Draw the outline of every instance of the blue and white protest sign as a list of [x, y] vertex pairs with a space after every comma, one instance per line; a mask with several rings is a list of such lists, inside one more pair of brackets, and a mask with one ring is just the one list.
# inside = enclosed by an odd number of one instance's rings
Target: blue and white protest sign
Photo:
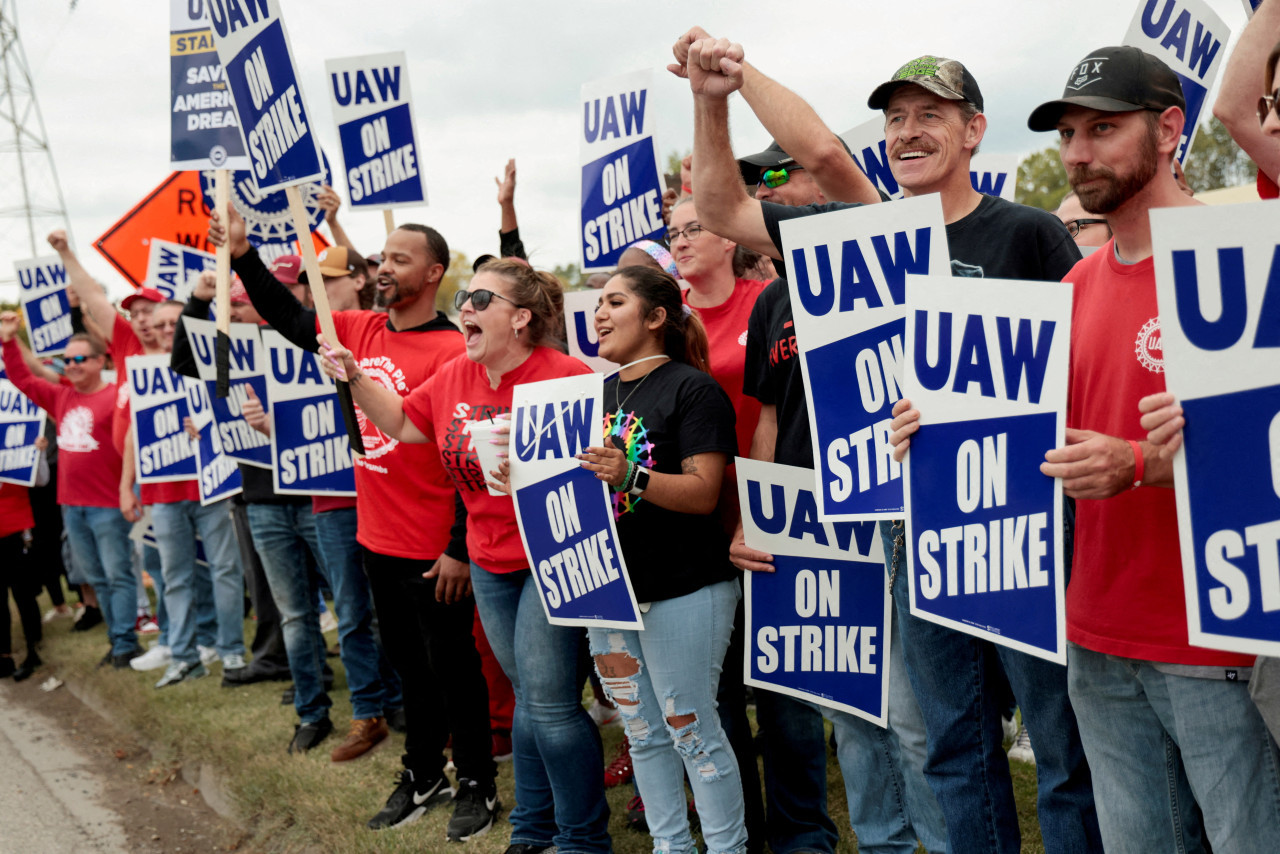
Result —
[[20, 289], [20, 302], [29, 334], [32, 353], [41, 357], [61, 354], [73, 333], [71, 313], [67, 291], [69, 285], [66, 272], [59, 256], [53, 255], [15, 262], [15, 269]]
[[386, 209], [427, 203], [417, 144], [406, 56], [401, 52], [327, 60], [325, 65], [330, 97], [340, 141], [352, 208]]
[[901, 464], [894, 462], [888, 440], [892, 406], [901, 397], [904, 283], [907, 273], [948, 275], [950, 263], [941, 203], [936, 193], [885, 204], [841, 210], [780, 222], [784, 258], [790, 273], [788, 282], [810, 418], [819, 509], [823, 519], [840, 520], [896, 519], [902, 516]]
[[1242, 0], [1247, 16], [1250, 19], [1264, 0]]
[[564, 295], [564, 320], [569, 354], [577, 358], [596, 371], [607, 375], [616, 370], [618, 365], [598, 355], [598, 340], [595, 332], [594, 317], [600, 298], [600, 291], [592, 289], [581, 291], [567, 291]]
[[[284, 254], [297, 254], [298, 250], [295, 244], [298, 238], [284, 190], [264, 193], [251, 170], [232, 171], [230, 186], [230, 200], [235, 210], [244, 218], [247, 238], [267, 263]], [[316, 182], [303, 185], [298, 188], [307, 213], [309, 231], [315, 232], [324, 220], [325, 213], [316, 200], [324, 185], [331, 182], [330, 165], [327, 156], [321, 151], [322, 175]], [[204, 206], [208, 209], [215, 207], [214, 200], [216, 170], [206, 170], [201, 173], [201, 188]]]
[[35, 445], [36, 439], [43, 435], [45, 422], [45, 412], [21, 392], [8, 379], [0, 379], [0, 434], [3, 438], [0, 448], [0, 481], [29, 487], [34, 485], [39, 465], [39, 452]]
[[218, 398], [215, 392], [217, 379], [215, 360], [216, 322], [183, 316], [183, 325], [189, 338], [200, 381], [205, 384], [209, 392], [214, 424], [222, 452], [235, 461], [263, 468], [272, 468], [271, 439], [248, 425], [242, 413], [242, 405], [248, 398], [250, 387], [262, 403], [265, 412], [270, 413], [270, 400], [267, 388], [266, 357], [257, 325], [234, 323], [230, 329], [230, 389], [227, 398]]
[[[884, 117], [876, 117], [840, 134], [858, 166], [877, 188], [892, 199], [903, 198], [903, 191], [892, 174], [885, 136]], [[998, 196], [1014, 202], [1019, 158], [1015, 155], [1000, 155], [978, 154], [971, 159], [970, 170], [971, 183], [975, 190], [986, 195]]]
[[176, 170], [218, 169], [248, 169], [249, 162], [244, 150], [235, 110], [222, 65], [218, 57], [204, 0], [171, 0], [170, 56], [172, 117], [171, 126], [171, 167]]
[[[1207, 116], [1207, 97], [1217, 78], [1224, 60], [1231, 31], [1213, 11], [1206, 0], [1139, 0], [1139, 6], [1123, 41], [1124, 45], [1136, 47], [1161, 59], [1179, 76], [1186, 104], [1186, 118], [1181, 144], [1176, 152], [1177, 159], [1185, 163], [1200, 121]], [[1097, 56], [1084, 59], [1078, 71], [1086, 80], [1099, 62], [1105, 61], [1107, 57]]]
[[1187, 608], [1190, 644], [1251, 654], [1280, 655], [1280, 357], [1280, 244], [1274, 224], [1280, 209], [1275, 201], [1208, 208], [1175, 208], [1152, 211], [1151, 219], [1160, 326], [1167, 389], [1179, 399], [1186, 418], [1183, 447], [1174, 458], [1174, 479]]
[[187, 398], [187, 379], [169, 369], [169, 355], [164, 354], [152, 356], [138, 355], [128, 358], [128, 389], [137, 482], [143, 484], [191, 480], [197, 477], [195, 441], [186, 432], [183, 422], [190, 414]]
[[583, 121], [579, 143], [581, 171], [581, 242], [584, 271], [614, 269], [622, 252], [631, 244], [642, 239], [661, 240], [666, 228], [662, 215], [663, 185], [654, 138], [652, 105], [650, 101], [651, 71], [645, 70], [582, 85]]
[[267, 361], [266, 380], [271, 406], [271, 453], [274, 489], [279, 494], [355, 496], [354, 460], [340, 412], [335, 385], [322, 371], [318, 355], [301, 349], [273, 330], [263, 330], [262, 341]]
[[1066, 663], [1063, 557], [1063, 511], [1061, 481], [1039, 472], [1046, 452], [1064, 445], [1072, 292], [1070, 283], [911, 276], [907, 281], [904, 393], [922, 415], [905, 460], [906, 531], [911, 612], [918, 617], [1061, 664]]
[[278, 0], [205, 0], [217, 50], [239, 119], [241, 135], [253, 175], [264, 193], [320, 179], [323, 171], [313, 115], [307, 108]]
[[213, 413], [207, 386], [202, 382], [189, 381], [187, 385], [189, 407], [193, 424], [200, 434], [196, 451], [199, 493], [202, 506], [206, 506], [242, 492], [242, 476], [237, 462], [223, 454], [213, 420]]
[[146, 278], [142, 286], [157, 289], [168, 299], [187, 302], [201, 272], [215, 270], [215, 254], [184, 245], [152, 237], [149, 247], [149, 260]]
[[586, 447], [603, 445], [602, 374], [588, 374], [515, 386], [513, 393], [511, 443], [508, 451], [511, 464], [511, 484], [520, 534], [548, 620], [554, 625], [642, 629], [642, 620], [622, 554], [607, 486], [575, 459]]
[[886, 727], [892, 608], [877, 522], [821, 522], [810, 470], [737, 457], [738, 487], [746, 545], [773, 555], [774, 573], [745, 573], [745, 683], [803, 699], [862, 717], [882, 727]]

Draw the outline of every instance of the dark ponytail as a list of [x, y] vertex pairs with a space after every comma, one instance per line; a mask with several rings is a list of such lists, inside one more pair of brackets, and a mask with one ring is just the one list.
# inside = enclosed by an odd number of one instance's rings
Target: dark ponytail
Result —
[[709, 374], [709, 344], [705, 329], [696, 311], [690, 310], [683, 302], [681, 292], [673, 277], [664, 271], [646, 266], [633, 266], [618, 270], [615, 275], [623, 279], [627, 286], [640, 300], [646, 320], [659, 308], [665, 310], [665, 323], [662, 331], [664, 353], [673, 360], [687, 364]]

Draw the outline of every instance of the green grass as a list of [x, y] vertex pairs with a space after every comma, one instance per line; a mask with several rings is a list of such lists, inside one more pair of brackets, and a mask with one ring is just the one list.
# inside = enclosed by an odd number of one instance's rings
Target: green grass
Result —
[[[439, 807], [411, 826], [376, 833], [365, 829], [365, 821], [381, 808], [396, 783], [404, 737], [395, 733], [371, 755], [339, 766], [329, 762], [328, 751], [342, 739], [351, 713], [341, 661], [330, 658], [336, 677], [331, 714], [336, 734], [306, 756], [292, 757], [285, 752], [297, 720], [292, 707], [279, 705], [283, 682], [221, 689], [220, 665], [214, 664], [209, 678], [160, 690], [152, 688], [161, 673], [95, 668], [107, 647], [103, 628], [71, 634], [70, 621], [60, 620], [46, 626], [41, 679], [53, 674], [75, 685], [76, 690], [112, 721], [137, 733], [150, 746], [155, 762], [207, 766], [215, 771], [241, 822], [255, 834], [248, 847], [268, 851], [417, 852], [462, 852], [464, 848], [445, 844], [445, 827], [451, 811]], [[1012, 763], [1024, 852], [1043, 852], [1035, 810], [1036, 781], [1033, 767]], [[619, 854], [647, 854], [651, 849], [649, 837], [626, 828], [626, 804], [633, 794], [629, 785], [608, 791], [614, 849]], [[848, 854], [858, 851], [853, 833], [849, 830], [843, 780], [833, 755], [828, 762], [829, 813], [843, 834], [837, 852]], [[501, 854], [508, 845], [510, 829], [504, 818], [487, 834], [466, 845], [467, 854]], [[514, 802], [512, 765], [500, 765], [498, 784], [505, 815]], [[622, 735], [618, 727], [603, 729], [606, 759], [611, 758]], [[14, 650], [24, 650], [14, 613]], [[41, 612], [50, 604], [42, 597]]]

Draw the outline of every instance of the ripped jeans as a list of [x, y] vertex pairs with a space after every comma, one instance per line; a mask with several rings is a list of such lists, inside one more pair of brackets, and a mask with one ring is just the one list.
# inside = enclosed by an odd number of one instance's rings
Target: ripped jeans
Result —
[[737, 762], [719, 722], [715, 697], [740, 593], [737, 582], [726, 580], [678, 598], [654, 602], [644, 617], [644, 631], [589, 628], [591, 650], [604, 690], [620, 710], [631, 746], [631, 757], [655, 852], [682, 854], [695, 850], [687, 819], [683, 780], [687, 771], [709, 854], [742, 854], [747, 842], [741, 781]]

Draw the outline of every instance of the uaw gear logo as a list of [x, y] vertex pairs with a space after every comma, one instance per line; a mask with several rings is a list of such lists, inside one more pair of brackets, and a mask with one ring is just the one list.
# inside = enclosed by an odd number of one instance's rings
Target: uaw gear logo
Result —
[[[357, 425], [362, 437], [365, 461], [376, 459], [390, 452], [398, 445], [399, 441], [385, 434], [371, 420], [370, 421], [357, 404], [355, 408]], [[384, 365], [375, 363], [367, 364], [362, 360], [360, 367], [361, 371], [372, 380], [399, 394], [394, 377], [389, 373]]]
[[[250, 170], [238, 170], [231, 173], [230, 199], [235, 209], [245, 220], [247, 238], [267, 262], [277, 257], [293, 253], [292, 243], [297, 238], [285, 191], [281, 190], [265, 195], [259, 191], [257, 179]], [[321, 151], [324, 174], [320, 182], [300, 185], [299, 189], [307, 212], [309, 231], [315, 231], [324, 220], [324, 211], [315, 200], [324, 186], [332, 182], [330, 165], [326, 155]], [[205, 207], [211, 211], [214, 207], [214, 190], [216, 170], [205, 170], [200, 174]]]
[[92, 435], [94, 419], [92, 410], [84, 406], [77, 406], [66, 412], [59, 426], [58, 445], [60, 451], [79, 453], [97, 451], [100, 443]]
[[1108, 57], [1090, 57], [1081, 62], [1079, 66], [1073, 71], [1066, 88], [1073, 90], [1079, 90], [1101, 80], [1103, 76], [1103, 69]]
[[1135, 344], [1135, 354], [1140, 364], [1149, 371], [1159, 374], [1164, 372], [1162, 341], [1158, 316], [1147, 321], [1139, 331]]

